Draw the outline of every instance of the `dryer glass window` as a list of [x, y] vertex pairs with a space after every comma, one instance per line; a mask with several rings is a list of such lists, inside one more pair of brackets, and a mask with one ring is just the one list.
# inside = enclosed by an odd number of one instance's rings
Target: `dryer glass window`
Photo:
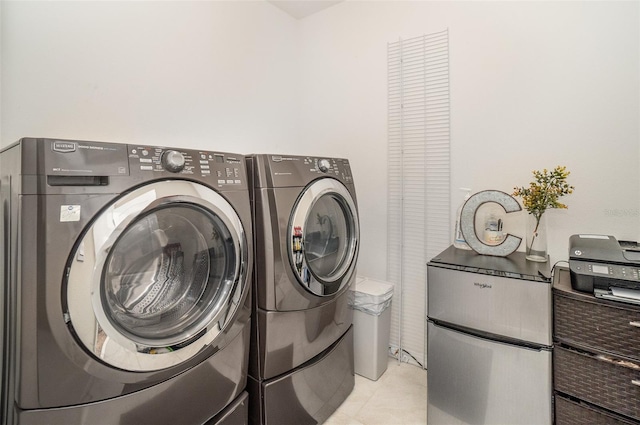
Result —
[[347, 219], [349, 213], [344, 208], [341, 201], [334, 195], [323, 195], [314, 204], [309, 213], [304, 231], [304, 249], [308, 266], [315, 275], [322, 279], [330, 280], [346, 261], [349, 250], [349, 244], [352, 239], [351, 228]]
[[355, 263], [357, 258], [359, 233], [356, 205], [348, 189], [339, 182], [331, 178], [322, 178], [313, 182], [303, 190], [296, 202], [291, 215], [287, 232], [289, 260], [300, 284], [314, 295], [330, 297], [339, 292], [351, 282], [350, 278], [355, 271]]
[[162, 340], [165, 345], [181, 344], [198, 335], [208, 324], [212, 316], [211, 311], [224, 307], [234, 284], [237, 260], [231, 235], [224, 223], [215, 215], [202, 207], [189, 204], [174, 204], [156, 209], [138, 218], [127, 227], [113, 246], [107, 260], [103, 275], [102, 294], [103, 306], [110, 322], [137, 344], [154, 347], [154, 340]]

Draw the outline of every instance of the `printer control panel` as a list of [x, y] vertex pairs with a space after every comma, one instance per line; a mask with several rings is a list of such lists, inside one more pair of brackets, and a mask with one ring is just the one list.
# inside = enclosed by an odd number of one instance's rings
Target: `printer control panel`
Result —
[[613, 264], [605, 264], [573, 260], [571, 265], [573, 270], [578, 273], [595, 276], [606, 277], [613, 279], [629, 280], [634, 281], [640, 281], [640, 268], [636, 267]]

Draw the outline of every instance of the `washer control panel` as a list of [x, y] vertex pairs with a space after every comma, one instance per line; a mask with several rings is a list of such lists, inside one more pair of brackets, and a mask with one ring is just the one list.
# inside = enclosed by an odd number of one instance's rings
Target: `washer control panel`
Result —
[[244, 156], [230, 153], [149, 146], [141, 145], [128, 145], [128, 155], [131, 174], [136, 174], [155, 177], [170, 176], [198, 177], [215, 186], [237, 186], [246, 184]]
[[165, 170], [176, 173], [182, 171], [185, 166], [185, 156], [178, 151], [172, 150], [168, 150], [162, 153], [161, 162]]

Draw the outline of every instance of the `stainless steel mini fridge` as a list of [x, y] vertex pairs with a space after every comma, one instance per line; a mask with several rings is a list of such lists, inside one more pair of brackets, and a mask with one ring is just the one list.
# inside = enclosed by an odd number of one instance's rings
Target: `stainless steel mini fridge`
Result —
[[528, 424], [543, 425], [552, 423], [552, 302], [548, 263], [527, 262], [523, 253], [516, 252], [507, 257], [480, 256], [474, 252], [450, 247], [428, 263], [428, 340], [427, 353], [428, 399], [427, 423], [431, 425], [482, 424], [508, 425]]

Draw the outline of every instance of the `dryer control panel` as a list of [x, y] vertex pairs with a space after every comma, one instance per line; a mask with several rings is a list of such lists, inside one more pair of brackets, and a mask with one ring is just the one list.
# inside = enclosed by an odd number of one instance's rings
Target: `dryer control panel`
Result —
[[[255, 161], [260, 161], [262, 164], [257, 168], [262, 172], [263, 168], [271, 183], [267, 186], [278, 187], [287, 187], [304, 185], [316, 179], [324, 177], [332, 177], [341, 181], [345, 184], [353, 184], [353, 177], [349, 161], [348, 159], [340, 158], [305, 156], [263, 155], [257, 155]], [[265, 178], [262, 178], [258, 181], [266, 182]]]
[[149, 146], [141, 145], [128, 145], [128, 156], [131, 175], [144, 175], [148, 177], [176, 176], [193, 177], [204, 179], [214, 186], [222, 186], [231, 187], [246, 184], [244, 156], [230, 153]]
[[341, 179], [346, 183], [352, 183], [353, 181], [350, 165], [348, 159], [336, 158], [310, 157], [303, 157], [304, 164], [310, 166], [309, 171], [314, 174], [323, 174], [337, 177]]

